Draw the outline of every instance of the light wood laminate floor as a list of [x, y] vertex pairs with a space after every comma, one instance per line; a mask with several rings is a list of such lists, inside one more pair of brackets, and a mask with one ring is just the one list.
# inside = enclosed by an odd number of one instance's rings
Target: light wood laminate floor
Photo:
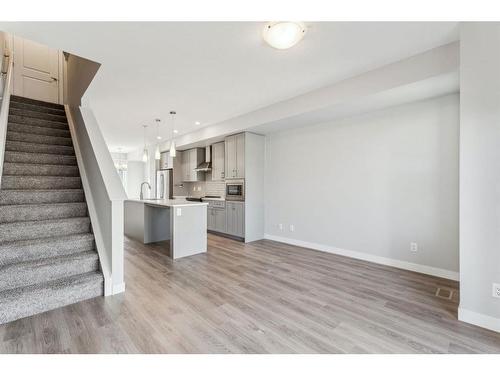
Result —
[[[132, 240], [126, 240], [126, 294], [106, 298], [100, 297], [0, 326], [0, 353], [304, 353], [500, 353], [500, 334], [457, 321], [457, 283], [446, 280], [265, 240], [246, 244], [209, 234], [209, 252], [172, 262], [166, 255], [165, 244], [143, 245]], [[435, 296], [439, 287], [441, 297]]]

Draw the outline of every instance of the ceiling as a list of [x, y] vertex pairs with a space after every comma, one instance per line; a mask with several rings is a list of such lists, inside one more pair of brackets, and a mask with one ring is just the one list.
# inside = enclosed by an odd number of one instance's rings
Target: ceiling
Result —
[[162, 22], [154, 23], [128, 22], [80, 23], [32, 22], [27, 23], [0, 23], [0, 29], [52, 46], [101, 63], [101, 68], [86, 94], [86, 98], [94, 111], [110, 149], [115, 152], [120, 146], [126, 152], [141, 146], [143, 142], [143, 124], [150, 124], [148, 138], [150, 142], [155, 141], [156, 131], [153, 120], [158, 117], [163, 120], [161, 131], [166, 139], [170, 131], [169, 110], [177, 110], [176, 127], [183, 134], [319, 88], [458, 39], [458, 23], [442, 22], [307, 22], [308, 30], [304, 40], [292, 49], [281, 51], [267, 46], [260, 36], [265, 22]]

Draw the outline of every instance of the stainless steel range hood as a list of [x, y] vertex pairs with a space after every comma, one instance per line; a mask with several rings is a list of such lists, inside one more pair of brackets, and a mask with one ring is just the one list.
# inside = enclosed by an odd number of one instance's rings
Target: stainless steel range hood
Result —
[[207, 146], [205, 149], [205, 161], [202, 163], [196, 168], [194, 170], [198, 172], [207, 172], [212, 170], [211, 165], [212, 167], [211, 160], [211, 146]]

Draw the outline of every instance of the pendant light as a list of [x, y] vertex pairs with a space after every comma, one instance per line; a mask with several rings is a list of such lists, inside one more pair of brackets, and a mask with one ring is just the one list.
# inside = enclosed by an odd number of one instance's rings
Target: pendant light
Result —
[[176, 150], [174, 136], [174, 130], [175, 126], [174, 125], [176, 111], [170, 111], [170, 113], [172, 117], [172, 135], [170, 143], [170, 149], [169, 156], [172, 157], [176, 157]]
[[144, 146], [142, 160], [143, 162], [147, 162], [148, 160], [148, 152], [146, 144], [146, 131], [147, 125], [143, 125], [144, 131]]
[[[160, 160], [161, 156], [159, 147], [159, 143], [157, 143], [155, 153], [155, 158], [156, 160]], [[157, 126], [157, 140], [161, 140], [161, 136], [159, 134], [159, 129], [160, 119], [155, 119]]]

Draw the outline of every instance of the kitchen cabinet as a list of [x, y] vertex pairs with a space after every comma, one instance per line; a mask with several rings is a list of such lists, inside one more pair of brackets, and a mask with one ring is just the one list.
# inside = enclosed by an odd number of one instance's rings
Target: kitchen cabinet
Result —
[[212, 181], [223, 181], [225, 178], [225, 142], [220, 142], [212, 145]]
[[226, 201], [226, 233], [235, 236], [239, 237], [244, 238], [245, 235], [244, 230], [244, 218], [245, 202], [232, 202]]
[[170, 157], [170, 153], [167, 151], [168, 152], [163, 152], [160, 154], [160, 158], [159, 169], [163, 170], [168, 169], [172, 169], [173, 167], [173, 159], [174, 158]]
[[226, 232], [226, 210], [219, 208], [207, 208], [207, 226], [208, 230], [224, 233]]
[[235, 134], [237, 135], [230, 136], [225, 139], [225, 179], [238, 178], [244, 178], [245, 172], [245, 133]]
[[182, 165], [181, 163], [182, 182], [190, 182], [205, 181], [205, 172], [198, 172], [194, 170], [198, 165], [204, 161], [205, 150], [201, 148], [195, 148], [183, 151], [182, 151], [181, 155]]

